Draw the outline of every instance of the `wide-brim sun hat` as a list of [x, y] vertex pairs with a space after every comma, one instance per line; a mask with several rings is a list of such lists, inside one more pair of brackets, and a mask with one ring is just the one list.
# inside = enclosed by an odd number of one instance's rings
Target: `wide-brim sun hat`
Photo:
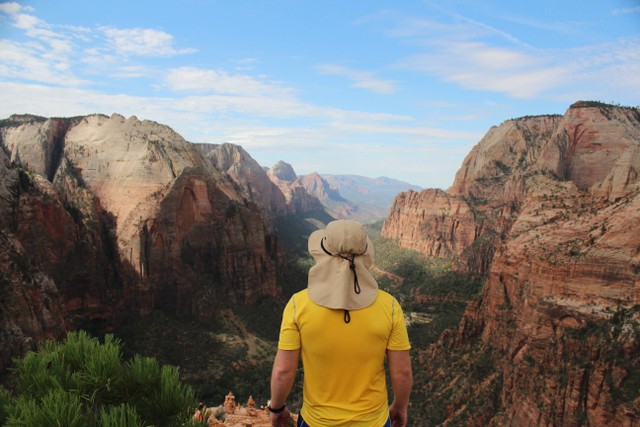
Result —
[[374, 259], [374, 248], [362, 225], [358, 221], [348, 220], [337, 220], [329, 223], [325, 229], [317, 230], [312, 233], [308, 240], [308, 250], [315, 260], [315, 265], [309, 270], [308, 279], [308, 295], [313, 302], [322, 306], [333, 309], [355, 310], [367, 307], [375, 301], [378, 293], [378, 284], [369, 271]]

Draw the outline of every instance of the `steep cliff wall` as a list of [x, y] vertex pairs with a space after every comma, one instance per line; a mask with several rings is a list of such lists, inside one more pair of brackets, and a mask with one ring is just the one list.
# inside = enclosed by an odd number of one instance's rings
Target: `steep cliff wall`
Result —
[[[97, 115], [70, 119], [46, 119], [26, 116], [5, 121], [0, 128], [4, 159], [2, 168], [3, 184], [0, 194], [3, 222], [3, 274], [14, 286], [3, 288], [5, 298], [17, 307], [36, 305], [38, 301], [56, 301], [44, 307], [21, 311], [6, 327], [16, 336], [32, 337], [35, 341], [79, 327], [105, 331], [125, 312], [144, 314], [157, 307], [176, 313], [189, 313], [206, 319], [211, 316], [211, 304], [221, 299], [234, 303], [252, 303], [267, 295], [276, 296], [276, 264], [282, 256], [275, 233], [261, 212], [238, 192], [239, 185], [215, 168], [202, 152], [166, 126], [117, 115], [109, 117]], [[30, 276], [7, 272], [18, 269], [10, 260], [24, 253]], [[21, 351], [18, 341], [11, 339], [0, 346], [14, 353]], [[28, 297], [21, 296], [34, 283], [40, 283]], [[36, 323], [43, 333], [35, 334]], [[42, 310], [49, 310], [49, 314], [37, 315]]]
[[302, 180], [297, 177], [293, 168], [290, 164], [280, 161], [271, 168], [267, 170], [267, 174], [272, 183], [279, 188], [284, 195], [291, 213], [300, 213], [318, 211], [324, 211], [325, 207], [317, 195], [311, 192], [307, 191]]
[[82, 220], [79, 212], [67, 205], [50, 182], [37, 174], [12, 166], [4, 152], [0, 150], [0, 207], [1, 214], [0, 250], [0, 373], [9, 365], [11, 358], [34, 348], [37, 343], [46, 339], [63, 337], [67, 330], [81, 328], [95, 332], [108, 329], [117, 313], [122, 310], [123, 287], [118, 262], [111, 256], [115, 243], [108, 235], [106, 219], [102, 220], [93, 206], [86, 206], [94, 214]]
[[233, 182], [238, 183], [240, 193], [248, 200], [253, 202], [272, 218], [294, 213], [292, 207], [288, 205], [284, 194], [269, 178], [266, 171], [240, 146], [226, 143], [218, 145], [200, 145], [200, 148], [206, 150], [206, 155], [216, 169], [227, 173]]
[[386, 236], [392, 236], [398, 239], [400, 246], [414, 249], [429, 256], [444, 257], [459, 255], [474, 242], [482, 230], [482, 224], [476, 224], [475, 217], [470, 207], [463, 198], [452, 196], [440, 190], [427, 190], [419, 192], [410, 191], [399, 194], [396, 198], [393, 206], [384, 223], [384, 231]]
[[[382, 232], [399, 240], [400, 244], [436, 256], [469, 255], [485, 233], [493, 232], [495, 253], [486, 268], [487, 278], [481, 299], [469, 305], [457, 331], [448, 331], [439, 342], [420, 356], [435, 385], [444, 382], [442, 393], [448, 395], [448, 423], [474, 425], [578, 426], [583, 425], [636, 425], [640, 420], [640, 356], [638, 348], [640, 333], [640, 186], [637, 174], [640, 143], [640, 117], [638, 109], [582, 102], [572, 105], [564, 116], [544, 116], [511, 120], [491, 129], [466, 158], [448, 194], [431, 191], [400, 194]], [[455, 379], [468, 385], [452, 392], [443, 372], [430, 366], [450, 358], [452, 353], [466, 355], [451, 363], [461, 366], [478, 356], [472, 376], [461, 373]], [[462, 216], [457, 234], [441, 232]], [[460, 248], [440, 253], [431, 249], [437, 241], [443, 247]], [[451, 209], [452, 201], [466, 209]], [[481, 399], [475, 394], [493, 390]]]
[[640, 379], [638, 345], [640, 328], [640, 193], [612, 202], [583, 193], [572, 183], [540, 178], [536, 189], [527, 200], [509, 235], [497, 252], [483, 293], [481, 305], [467, 314], [460, 331], [462, 336], [472, 336], [476, 333], [502, 356], [499, 360], [504, 382], [501, 398], [507, 413], [496, 420], [516, 425], [584, 425], [587, 421], [592, 425], [632, 425], [640, 420], [640, 390], [636, 387]]
[[[460, 223], [469, 229], [459, 232], [477, 238], [487, 232], [503, 235], [509, 230], [527, 196], [530, 178], [539, 175], [548, 175], [558, 180], [573, 182], [579, 189], [614, 200], [637, 191], [639, 184], [640, 157], [638, 140], [640, 136], [640, 117], [637, 109], [616, 107], [583, 102], [578, 102], [570, 107], [563, 116], [538, 116], [509, 120], [491, 129], [466, 157], [445, 197], [429, 201], [430, 207], [416, 206], [416, 196], [398, 196], [382, 230], [383, 237], [400, 239], [400, 245], [430, 254], [429, 249], [440, 245], [454, 247], [456, 242], [442, 242], [442, 233], [416, 233], [415, 210], [425, 209], [425, 217], [420, 219], [421, 223], [453, 222], [456, 214], [451, 218], [442, 218], [440, 214], [449, 210], [450, 201], [456, 197], [458, 205], [466, 202], [473, 212], [473, 220]], [[449, 256], [452, 252], [442, 251], [439, 256]], [[461, 254], [465, 248], [461, 247], [453, 253]], [[468, 247], [473, 244], [472, 240], [464, 242]], [[411, 239], [401, 238], [408, 235], [417, 236]]]

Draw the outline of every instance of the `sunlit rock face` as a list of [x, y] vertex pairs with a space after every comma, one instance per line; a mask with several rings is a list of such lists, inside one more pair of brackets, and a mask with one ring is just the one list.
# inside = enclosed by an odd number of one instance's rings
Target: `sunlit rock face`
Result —
[[460, 254], [473, 243], [481, 229], [476, 226], [475, 217], [465, 199], [454, 197], [443, 191], [435, 189], [431, 189], [418, 192], [414, 191], [403, 192], [398, 195], [391, 210], [384, 223], [384, 230], [385, 236], [398, 239], [400, 246], [416, 250], [429, 256], [442, 257], [449, 257]]
[[316, 211], [321, 211], [326, 210], [326, 207], [317, 195], [307, 190], [304, 181], [304, 177], [298, 177], [291, 165], [282, 161], [280, 161], [272, 167], [266, 170], [268, 177], [274, 185], [278, 187], [285, 197], [288, 207], [289, 213], [295, 214]]
[[261, 166], [241, 147], [237, 145], [227, 143], [218, 145], [212, 144], [198, 144], [215, 168], [227, 174], [238, 186], [240, 194], [247, 200], [253, 203], [271, 219], [325, 209], [318, 198], [307, 192], [297, 177], [291, 165], [281, 161], [269, 169]]
[[[35, 340], [60, 334], [69, 328], [84, 327], [103, 331], [111, 326], [118, 314], [130, 313], [145, 314], [158, 307], [177, 313], [188, 313], [204, 318], [212, 316], [207, 304], [213, 300], [224, 299], [234, 304], [250, 304], [267, 295], [276, 295], [276, 263], [282, 258], [277, 238], [264, 213], [242, 195], [232, 178], [215, 168], [204, 152], [166, 126], [132, 117], [94, 115], [70, 119], [47, 119], [27, 116], [13, 117], [4, 121], [0, 130], [3, 152], [0, 204], [3, 230], [3, 277], [15, 284], [7, 293], [25, 306], [37, 306], [38, 301], [50, 301], [45, 315], [41, 309], [23, 310], [10, 320], [8, 336], [32, 336]], [[17, 269], [10, 259], [20, 258], [23, 253], [29, 272], [4, 274]], [[33, 285], [36, 276], [42, 279], [34, 291], [26, 294], [23, 287]], [[43, 329], [41, 334], [32, 333], [38, 328]]]
[[445, 194], [432, 189], [423, 194], [402, 193], [398, 195], [382, 230], [383, 237], [399, 239], [400, 245], [431, 255], [447, 257], [453, 254], [461, 255], [466, 249], [473, 253], [473, 244], [484, 235], [491, 234], [503, 235], [510, 229], [529, 195], [538, 191], [540, 181], [532, 178], [543, 175], [555, 181], [570, 181], [581, 191], [613, 201], [637, 191], [639, 187], [638, 172], [640, 168], [640, 114], [637, 109], [607, 106], [578, 102], [570, 107], [564, 116], [538, 116], [509, 120], [491, 129], [466, 157], [451, 186]]
[[[449, 191], [441, 194], [434, 190], [400, 194], [383, 228], [383, 235], [398, 239], [399, 244], [435, 256], [458, 256], [461, 268], [483, 265], [470, 271], [486, 273], [488, 277], [480, 299], [469, 305], [457, 332], [446, 334], [427, 354], [435, 358], [452, 348], [464, 349], [480, 340], [492, 349], [500, 382], [499, 413], [478, 413], [476, 418], [492, 425], [612, 425], [635, 425], [640, 419], [640, 398], [638, 394], [638, 339], [640, 328], [640, 236], [640, 110], [579, 101], [562, 116], [541, 116], [511, 120], [491, 129], [466, 157]], [[473, 264], [474, 253], [487, 233], [494, 236], [490, 263]], [[464, 402], [456, 402], [449, 409], [451, 423], [464, 408]], [[440, 253], [434, 247], [450, 248]], [[429, 356], [423, 356], [426, 370]]]

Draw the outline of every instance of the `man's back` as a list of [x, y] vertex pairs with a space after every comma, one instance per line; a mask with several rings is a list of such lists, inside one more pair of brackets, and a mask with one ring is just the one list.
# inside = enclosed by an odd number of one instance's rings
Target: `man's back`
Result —
[[395, 298], [383, 291], [379, 291], [375, 302], [367, 308], [349, 311], [349, 323], [345, 322], [344, 310], [325, 308], [311, 301], [305, 289], [293, 296], [284, 312], [279, 348], [285, 350], [301, 349], [302, 361], [305, 374], [303, 416], [311, 425], [338, 425], [346, 420], [348, 425], [382, 425], [388, 417], [387, 397], [384, 364], [386, 350], [408, 350], [410, 346], [407, 339], [402, 311]]

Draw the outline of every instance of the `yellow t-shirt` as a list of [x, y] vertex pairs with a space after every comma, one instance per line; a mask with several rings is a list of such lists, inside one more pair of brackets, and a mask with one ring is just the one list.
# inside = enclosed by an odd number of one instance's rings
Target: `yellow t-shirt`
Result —
[[300, 349], [304, 372], [303, 405], [301, 413], [306, 422], [315, 427], [359, 426], [364, 427], [383, 426], [389, 416], [384, 364], [386, 350], [409, 350], [410, 345], [402, 310], [396, 299], [386, 292], [379, 290], [375, 302], [367, 308], [349, 311], [351, 320], [345, 324], [344, 310], [329, 309], [316, 304], [308, 296], [306, 289], [293, 295], [284, 310], [278, 348], [282, 350], [293, 350]]

